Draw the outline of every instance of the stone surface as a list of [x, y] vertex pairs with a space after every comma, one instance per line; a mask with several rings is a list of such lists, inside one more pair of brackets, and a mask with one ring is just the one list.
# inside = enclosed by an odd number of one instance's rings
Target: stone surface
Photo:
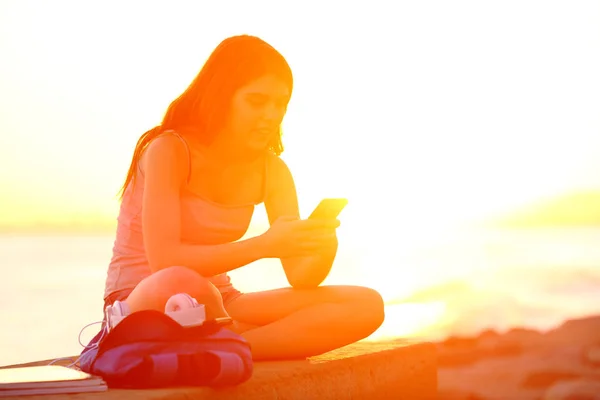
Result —
[[583, 380], [576, 380], [560, 382], [551, 387], [544, 395], [543, 400], [600, 400], [600, 381], [594, 381], [582, 379]]
[[499, 400], [512, 399], [529, 400], [550, 399], [595, 399], [599, 397], [589, 397], [590, 391], [597, 389], [600, 381], [600, 368], [598, 364], [598, 343], [600, 343], [600, 317], [591, 317], [567, 321], [557, 328], [545, 333], [524, 329], [514, 329], [502, 334], [491, 331], [485, 331], [472, 338], [449, 338], [437, 344], [439, 399], [476, 399]]
[[586, 347], [583, 352], [583, 355], [585, 362], [595, 366], [600, 367], [600, 345], [591, 345], [593, 346]]
[[[364, 398], [383, 399], [436, 399], [437, 388], [436, 350], [435, 345], [428, 343], [394, 342], [360, 342], [317, 357], [306, 360], [256, 363], [253, 377], [247, 382], [236, 387], [218, 390], [207, 388], [185, 388], [142, 390], [120, 390], [114, 389], [101, 393], [87, 393], [68, 395], [28, 396], [27, 400], [42, 399], [48, 400], [69, 399], [146, 399], [150, 400], [167, 399], [256, 400], [283, 399], [289, 400], [328, 399], [360, 399]], [[28, 363], [20, 366], [33, 365], [37, 363]]]

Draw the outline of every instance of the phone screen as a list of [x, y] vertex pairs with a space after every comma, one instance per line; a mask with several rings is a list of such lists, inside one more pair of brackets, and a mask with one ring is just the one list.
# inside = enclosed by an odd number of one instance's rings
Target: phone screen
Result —
[[348, 200], [343, 198], [328, 198], [322, 200], [314, 210], [309, 217], [311, 219], [334, 219], [338, 217], [338, 216], [348, 203]]

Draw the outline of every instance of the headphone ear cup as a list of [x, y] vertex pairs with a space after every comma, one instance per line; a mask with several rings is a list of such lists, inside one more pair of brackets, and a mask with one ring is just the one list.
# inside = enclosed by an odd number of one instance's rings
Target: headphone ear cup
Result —
[[188, 298], [188, 300], [190, 303], [191, 308], [194, 308], [198, 306], [198, 303], [196, 299], [190, 295], [186, 293], [182, 293]]
[[130, 314], [130, 309], [126, 301], [122, 301], [116, 300], [113, 304], [106, 307], [105, 311], [105, 315], [106, 325], [109, 330], [113, 328], [121, 320], [125, 317]]
[[198, 303], [195, 298], [186, 293], [179, 293], [170, 297], [165, 306], [165, 312], [170, 312], [177, 311], [182, 309], [186, 309], [198, 307]]
[[124, 317], [130, 314], [130, 310], [128, 305], [126, 301], [120, 301], [118, 300], [113, 303], [113, 308], [115, 312], [116, 315]]

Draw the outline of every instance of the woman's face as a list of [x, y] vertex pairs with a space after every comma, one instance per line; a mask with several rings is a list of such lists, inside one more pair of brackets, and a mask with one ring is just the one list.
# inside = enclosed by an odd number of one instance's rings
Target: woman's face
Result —
[[286, 84], [276, 76], [266, 75], [249, 83], [237, 90], [233, 97], [231, 106], [226, 125], [225, 133], [234, 144], [250, 151], [261, 151], [266, 149], [275, 136], [280, 134], [280, 127], [286, 112], [291, 93]]

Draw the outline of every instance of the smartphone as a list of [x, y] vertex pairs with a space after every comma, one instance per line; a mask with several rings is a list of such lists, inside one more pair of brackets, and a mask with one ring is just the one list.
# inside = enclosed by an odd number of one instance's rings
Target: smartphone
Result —
[[348, 202], [348, 200], [344, 198], [326, 198], [321, 201], [309, 216], [309, 219], [336, 219], [343, 209], [344, 209]]
[[215, 318], [214, 321], [216, 325], [221, 326], [227, 326], [233, 324], [234, 320], [230, 317], [222, 317], [220, 318]]
[[204, 321], [205, 322], [201, 325], [205, 327], [213, 326], [217, 326], [221, 327], [230, 325], [234, 322], [232, 318], [230, 317], [219, 317], [221, 318], [216, 318]]

